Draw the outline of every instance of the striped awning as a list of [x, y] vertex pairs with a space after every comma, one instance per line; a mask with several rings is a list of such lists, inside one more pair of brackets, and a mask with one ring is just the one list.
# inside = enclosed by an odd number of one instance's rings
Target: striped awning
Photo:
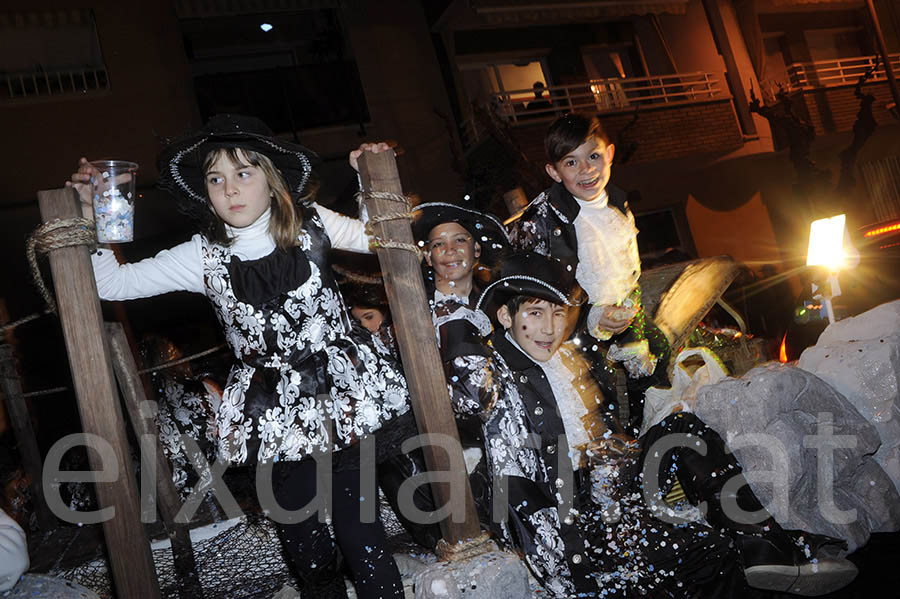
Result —
[[684, 14], [689, 0], [586, 0], [582, 1], [562, 0], [472, 0], [471, 7], [481, 20], [490, 25], [527, 25], [597, 20], [647, 14]]

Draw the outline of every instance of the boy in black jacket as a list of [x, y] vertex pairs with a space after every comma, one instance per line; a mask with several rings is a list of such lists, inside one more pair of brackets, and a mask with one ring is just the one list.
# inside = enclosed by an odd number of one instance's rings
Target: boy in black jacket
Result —
[[552, 123], [544, 139], [547, 157], [546, 172], [556, 182], [531, 202], [510, 226], [510, 243], [515, 250], [536, 252], [558, 261], [565, 270], [573, 274], [588, 296], [589, 305], [580, 322], [594, 338], [608, 343], [607, 357], [614, 362], [621, 362], [627, 371], [630, 408], [630, 424], [634, 431], [639, 430], [643, 412], [643, 395], [650, 385], [667, 384], [666, 371], [670, 350], [667, 338], [644, 313], [641, 307], [639, 281], [641, 266], [637, 244], [635, 221], [623, 190], [609, 183], [615, 148], [597, 118], [578, 114], [566, 114]]
[[[532, 254], [508, 258], [497, 280], [486, 289], [476, 306], [495, 314], [503, 330], [494, 330], [490, 345], [477, 346], [470, 340], [445, 363], [455, 411], [466, 426], [472, 426], [472, 415], [480, 417], [494, 493], [494, 531], [502, 541], [523, 551], [529, 565], [548, 591], [556, 595], [623, 597], [634, 593], [664, 596], [748, 597], [758, 593], [746, 586], [811, 595], [827, 593], [848, 583], [857, 571], [847, 560], [821, 560], [814, 566], [803, 556], [792, 538], [764, 510], [747, 484], [726, 484], [742, 471], [720, 437], [692, 414], [675, 414], [653, 427], [639, 442], [623, 432], [614, 415], [612, 391], [603, 369], [592, 368], [578, 347], [563, 343], [568, 311], [577, 304], [572, 277], [557, 262]], [[677, 512], [660, 501], [678, 479], [692, 504], [706, 503], [709, 528], [700, 520], [686, 521], [684, 511]], [[444, 326], [469, 327], [474, 338], [490, 329], [478, 320], [485, 314], [460, 305], [457, 318]], [[655, 441], [680, 440], [672, 449], [661, 451]], [[812, 546], [829, 540], [803, 533]], [[753, 512], [756, 519], [745, 523], [743, 517]]]

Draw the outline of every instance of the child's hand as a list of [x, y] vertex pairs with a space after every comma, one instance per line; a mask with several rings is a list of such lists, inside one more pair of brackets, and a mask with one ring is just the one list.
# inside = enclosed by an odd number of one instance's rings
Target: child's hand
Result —
[[394, 142], [379, 142], [375, 143], [362, 143], [359, 148], [350, 152], [349, 159], [350, 164], [357, 172], [359, 171], [358, 160], [364, 151], [369, 151], [375, 153], [391, 150], [395, 144]]
[[596, 306], [595, 308], [598, 312], [596, 325], [607, 331], [617, 334], [627, 329], [630, 325], [636, 313], [636, 309], [612, 305], [607, 305], [603, 306]]
[[92, 165], [86, 158], [82, 157], [79, 161], [78, 170], [70, 176], [70, 180], [65, 182], [65, 187], [72, 187], [78, 192], [81, 204], [83, 217], [90, 220], [94, 219], [93, 205], [92, 201], [93, 185], [93, 181], [97, 180], [101, 175], [100, 171]]

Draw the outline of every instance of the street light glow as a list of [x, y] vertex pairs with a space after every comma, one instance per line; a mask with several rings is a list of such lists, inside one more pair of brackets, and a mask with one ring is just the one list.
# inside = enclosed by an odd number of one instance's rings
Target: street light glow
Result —
[[841, 214], [833, 217], [816, 220], [811, 223], [807, 260], [807, 266], [827, 266], [831, 271], [836, 271], [843, 267], [846, 255], [844, 247], [845, 229], [845, 215]]

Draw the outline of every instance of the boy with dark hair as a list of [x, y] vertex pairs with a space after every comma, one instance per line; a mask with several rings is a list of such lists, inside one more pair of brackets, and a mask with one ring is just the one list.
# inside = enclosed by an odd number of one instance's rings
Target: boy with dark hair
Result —
[[[766, 513], [748, 486], [729, 482], [742, 471], [721, 438], [692, 414], [675, 414], [652, 428], [640, 442], [624, 433], [609, 405], [613, 390], [606, 371], [593, 367], [572, 344], [564, 344], [568, 313], [577, 303], [577, 286], [561, 263], [532, 253], [508, 258], [498, 278], [484, 291], [476, 307], [488, 310], [503, 328], [494, 330], [490, 346], [470, 344], [445, 364], [455, 411], [468, 426], [476, 414], [481, 421], [494, 493], [504, 512], [494, 516], [494, 531], [504, 543], [521, 549], [534, 573], [553, 595], [624, 597], [633, 593], [659, 596], [747, 597], [754, 593], [746, 586], [811, 595], [827, 593], [849, 582], [857, 571], [847, 560], [821, 560], [813, 566], [802, 554], [792, 538]], [[693, 504], [708, 504], [706, 518], [712, 529], [697, 521], [662, 522], [660, 516], [678, 517], [651, 492], [641, 493], [642, 472], [644, 482], [666, 495], [677, 479]], [[491, 329], [483, 312], [460, 306], [456, 319], [444, 326], [470, 327], [474, 335]], [[682, 443], [661, 451], [655, 441], [681, 434]], [[831, 540], [803, 533], [813, 548]], [[740, 518], [750, 512], [756, 512], [752, 524]]]
[[637, 245], [635, 222], [624, 191], [608, 183], [615, 149], [598, 118], [577, 114], [566, 114], [552, 123], [545, 137], [546, 171], [555, 183], [535, 199], [511, 225], [510, 234], [511, 245], [519, 251], [533, 251], [560, 261], [567, 271], [572, 272], [589, 297], [590, 308], [584, 316], [588, 333], [602, 341], [610, 341], [607, 357], [613, 361], [622, 362], [629, 375], [630, 426], [637, 431], [643, 414], [643, 394], [650, 385], [664, 383], [670, 349], [665, 335], [646, 317], [641, 309], [639, 280], [641, 268]]

